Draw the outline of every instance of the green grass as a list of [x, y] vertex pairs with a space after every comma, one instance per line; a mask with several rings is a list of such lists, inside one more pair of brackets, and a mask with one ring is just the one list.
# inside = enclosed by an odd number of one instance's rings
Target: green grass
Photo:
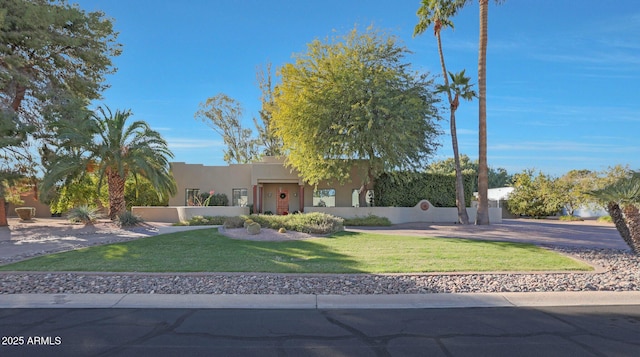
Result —
[[337, 233], [329, 237], [295, 241], [277, 242], [261, 242], [230, 239], [218, 233], [216, 229], [204, 229], [156, 236], [123, 243], [98, 246], [40, 257], [0, 267], [1, 271], [97, 271], [120, 272], [263, 272], [286, 273], [411, 273], [422, 272], [497, 271], [592, 270], [589, 266], [558, 254], [529, 244], [453, 239], [395, 236], [391, 235], [345, 232]]
[[583, 221], [583, 219], [579, 217], [574, 216], [564, 215], [565, 216], [560, 216], [559, 219], [561, 221]]

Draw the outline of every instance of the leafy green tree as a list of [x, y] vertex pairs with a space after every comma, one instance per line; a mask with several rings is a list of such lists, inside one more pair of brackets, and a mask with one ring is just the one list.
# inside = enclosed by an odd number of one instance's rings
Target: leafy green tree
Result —
[[[512, 176], [503, 167], [489, 167], [489, 188], [496, 188], [510, 186], [512, 183]], [[455, 175], [455, 162], [453, 158], [449, 158], [442, 160], [433, 162], [427, 167], [427, 172], [451, 175]], [[477, 179], [478, 171], [478, 160], [471, 160], [468, 155], [462, 154], [460, 157], [460, 164], [463, 175], [474, 174]], [[474, 180], [472, 188], [473, 192], [477, 191], [477, 180]]]
[[594, 201], [593, 196], [588, 193], [597, 188], [597, 173], [587, 170], [572, 170], [557, 179], [557, 188], [560, 194], [564, 196], [564, 206], [570, 216], [574, 215], [575, 210], [580, 207], [589, 205]]
[[62, 185], [56, 189], [55, 195], [51, 199], [49, 204], [52, 213], [60, 214], [65, 213], [74, 208], [84, 206], [101, 209], [108, 205], [108, 190], [103, 186], [99, 191], [99, 177], [93, 172], [71, 179], [67, 184]]
[[[3, 5], [6, 14], [2, 25], [0, 55], [0, 86], [3, 105], [18, 113], [22, 120], [35, 120], [44, 112], [44, 108], [68, 96], [91, 99], [97, 99], [104, 88], [105, 75], [114, 72], [110, 58], [121, 53], [120, 45], [116, 44], [116, 34], [113, 30], [112, 23], [102, 12], [93, 12], [87, 13], [75, 6], [68, 5], [64, 0], [54, 2], [45, 0], [4, 0]], [[28, 105], [23, 105], [26, 100]]]
[[167, 206], [169, 201], [169, 195], [158, 195], [157, 190], [149, 180], [143, 177], [131, 176], [127, 178], [125, 185], [125, 195], [126, 209], [130, 211], [132, 206]]
[[591, 194], [605, 204], [610, 215], [618, 231], [633, 253], [640, 254], [640, 212], [638, 208], [640, 201], [640, 173], [634, 173], [630, 176], [619, 180], [599, 190], [592, 191]]
[[380, 173], [392, 169], [416, 169], [424, 166], [426, 158], [431, 155], [437, 145], [435, 139], [438, 133], [434, 120], [438, 118], [433, 91], [433, 81], [426, 76], [411, 72], [404, 58], [408, 50], [398, 44], [397, 39], [370, 28], [364, 33], [353, 30], [347, 35], [324, 41], [316, 40], [310, 43], [306, 52], [295, 55], [295, 62], [286, 64], [280, 68], [281, 84], [277, 86], [272, 121], [276, 132], [283, 140], [288, 165], [295, 168], [307, 183], [316, 185], [323, 180], [347, 181], [351, 176], [351, 168], [358, 167], [361, 173], [360, 202], [365, 205], [368, 186]]
[[516, 215], [524, 215], [539, 218], [554, 215], [560, 211], [564, 203], [564, 195], [560, 193], [557, 187], [556, 180], [540, 172], [535, 178], [533, 170], [525, 170], [521, 173], [515, 174], [513, 180], [514, 191], [509, 196], [509, 200], [508, 205], [510, 212]]
[[[442, 174], [449, 175], [455, 175], [456, 166], [454, 158], [450, 157], [443, 160], [435, 161], [429, 164], [427, 168], [427, 172], [432, 173]], [[461, 154], [460, 157], [460, 164], [461, 170], [463, 174], [473, 174], [477, 175], [478, 166], [476, 161], [472, 161], [467, 154]]]
[[199, 110], [195, 113], [195, 118], [200, 120], [212, 128], [215, 132], [221, 136], [227, 148], [224, 152], [224, 160], [228, 163], [236, 163], [241, 164], [251, 162], [259, 157], [258, 140], [252, 137], [252, 129], [244, 128], [241, 123], [241, 118], [243, 110], [239, 102], [223, 93], [220, 93], [199, 104]]
[[41, 185], [43, 193], [48, 193], [57, 185], [81, 176], [84, 172], [95, 172], [100, 179], [98, 187], [102, 187], [102, 182], [106, 177], [109, 199], [109, 217], [113, 220], [126, 209], [125, 188], [126, 179], [131, 176], [146, 178], [157, 191], [159, 197], [175, 194], [176, 186], [170, 171], [168, 159], [173, 157], [165, 141], [157, 131], [152, 130], [145, 121], [136, 121], [127, 126], [127, 120], [131, 115], [131, 111], [117, 111], [113, 114], [110, 109], [101, 107], [86, 120], [79, 122], [85, 126], [74, 126], [62, 125], [57, 128], [57, 132], [62, 141], [54, 160], [46, 173]]
[[[112, 22], [101, 12], [86, 12], [74, 5], [69, 5], [66, 1], [30, 0], [4, 0], [0, 11], [0, 90], [0, 175], [33, 177], [38, 171], [37, 155], [41, 138], [47, 134], [46, 124], [49, 114], [62, 111], [69, 103], [81, 99], [87, 102], [100, 97], [100, 93], [105, 89], [105, 76], [115, 71], [110, 58], [120, 54], [121, 48], [116, 42], [117, 34], [113, 31]], [[0, 188], [0, 225], [6, 223], [2, 192]], [[5, 136], [8, 132], [19, 132], [18, 137]]]
[[513, 178], [507, 171], [505, 168], [499, 167], [495, 168], [490, 166], [488, 176], [489, 183], [488, 188], [497, 188], [511, 186]]
[[[417, 13], [419, 21], [414, 30], [414, 36], [423, 33], [428, 28], [433, 26], [438, 48], [444, 83], [445, 84], [437, 86], [437, 91], [446, 93], [448, 99], [450, 111], [450, 128], [455, 165], [456, 185], [456, 204], [458, 211], [458, 217], [459, 223], [465, 224], [469, 224], [469, 220], [467, 212], [464, 191], [463, 175], [460, 163], [455, 113], [459, 105], [459, 99], [472, 100], [477, 94], [472, 90], [472, 86], [469, 82], [470, 78], [466, 77], [464, 70], [456, 74], [447, 71], [443, 52], [440, 32], [443, 27], [454, 27], [450, 19], [454, 16], [459, 8], [463, 5], [459, 1], [437, 0], [423, 0], [422, 4]], [[450, 82], [448, 76], [452, 77]]]

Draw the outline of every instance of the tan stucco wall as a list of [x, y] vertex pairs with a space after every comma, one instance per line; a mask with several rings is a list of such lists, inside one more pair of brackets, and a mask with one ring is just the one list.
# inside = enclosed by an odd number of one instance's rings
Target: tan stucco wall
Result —
[[199, 164], [187, 164], [183, 162], [175, 162], [171, 164], [172, 170], [177, 186], [177, 194], [169, 200], [169, 206], [181, 206], [185, 205], [186, 189], [199, 189], [201, 193], [208, 192], [213, 189], [216, 193], [225, 193], [229, 199], [229, 204], [232, 205], [232, 190], [238, 188], [247, 188], [249, 202], [253, 202], [251, 179], [251, 165], [246, 164], [223, 166], [206, 166]]
[[188, 221], [195, 216], [224, 216], [228, 217], [245, 215], [249, 214], [249, 207], [220, 207], [216, 206], [204, 207], [200, 207], [196, 206], [188, 207], [181, 206], [177, 207], [142, 207], [134, 206], [132, 209], [132, 213], [141, 217], [146, 221], [151, 222], [158, 222], [175, 223], [184, 221]]
[[[280, 189], [289, 191], [289, 211], [293, 212], [301, 209], [299, 201], [299, 185], [304, 185], [304, 206], [313, 206], [313, 186], [305, 185], [296, 172], [284, 166], [284, 160], [280, 158], [267, 157], [261, 162], [249, 164], [222, 166], [206, 166], [199, 164], [188, 164], [181, 162], [172, 163], [172, 169], [177, 185], [177, 195], [169, 200], [169, 206], [180, 206], [185, 205], [186, 189], [199, 189], [201, 193], [213, 190], [217, 193], [225, 193], [229, 198], [229, 204], [232, 205], [232, 189], [237, 188], [247, 188], [248, 202], [255, 205], [257, 201], [253, 196], [253, 185], [262, 185], [263, 199], [263, 211], [276, 212], [276, 196]], [[321, 182], [317, 189], [332, 188], [336, 190], [336, 206], [347, 207], [352, 207], [351, 196], [352, 190], [360, 187], [360, 180], [357, 170], [353, 169], [351, 177], [351, 181], [341, 185], [329, 182]]]
[[17, 217], [17, 213], [15, 212], [15, 208], [20, 207], [35, 207], [36, 211], [35, 217], [42, 218], [51, 217], [51, 212], [49, 206], [39, 201], [34, 197], [34, 193], [32, 192], [21, 195], [22, 204], [15, 204], [9, 203], [7, 207], [7, 216], [12, 217]]
[[[305, 212], [322, 212], [344, 218], [365, 217], [369, 215], [374, 215], [382, 217], [386, 217], [394, 224], [419, 222], [438, 223], [456, 223], [458, 220], [456, 207], [433, 207], [429, 202], [429, 208], [426, 210], [421, 209], [420, 205], [425, 199], [413, 207], [314, 207], [305, 207]], [[502, 208], [489, 208], [489, 217], [491, 223], [502, 223]], [[474, 221], [476, 217], [477, 208], [466, 208], [470, 221]]]

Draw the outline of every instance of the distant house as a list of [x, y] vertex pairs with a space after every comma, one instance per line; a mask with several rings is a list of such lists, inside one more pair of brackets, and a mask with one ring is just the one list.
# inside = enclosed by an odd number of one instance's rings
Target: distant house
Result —
[[[355, 207], [359, 205], [358, 193], [361, 183], [361, 178], [355, 168], [352, 173], [350, 182], [341, 185], [336, 183], [322, 182], [316, 188], [305, 183], [295, 170], [285, 167], [283, 158], [264, 157], [262, 161], [245, 164], [231, 164], [227, 166], [207, 166], [200, 164], [187, 164], [183, 162], [175, 162], [171, 164], [172, 170], [177, 186], [177, 194], [169, 200], [169, 206], [192, 206], [198, 194], [212, 191], [226, 194], [229, 198], [229, 206], [252, 206], [255, 212], [281, 214], [287, 212], [304, 211], [304, 207]], [[373, 191], [367, 193], [368, 202], [372, 203]]]

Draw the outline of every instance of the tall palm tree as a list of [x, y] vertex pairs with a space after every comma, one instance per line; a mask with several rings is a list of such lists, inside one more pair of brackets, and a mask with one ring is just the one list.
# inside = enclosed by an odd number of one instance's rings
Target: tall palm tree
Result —
[[42, 191], [47, 192], [56, 184], [64, 180], [68, 182], [88, 171], [96, 171], [99, 178], [98, 190], [106, 176], [109, 198], [109, 217], [114, 221], [126, 208], [124, 192], [126, 179], [131, 175], [135, 177], [143, 177], [149, 180], [160, 196], [176, 194], [176, 186], [170, 171], [169, 160], [173, 155], [166, 142], [157, 131], [152, 130], [145, 121], [136, 121], [127, 126], [127, 119], [132, 115], [129, 110], [112, 112], [109, 108], [100, 107], [88, 119], [82, 122], [83, 128], [64, 126], [58, 128], [62, 148], [66, 150], [66, 154], [58, 156], [52, 164], [42, 183]]
[[[476, 221], [476, 225], [486, 225], [490, 224], [489, 218], [488, 199], [488, 174], [489, 170], [487, 160], [487, 127], [486, 104], [486, 57], [488, 38], [488, 10], [489, 0], [479, 0], [479, 13], [480, 17], [478, 66], [479, 112], [479, 157], [478, 180], [478, 207]], [[495, 0], [496, 3], [502, 3], [504, 0]]]
[[478, 207], [476, 221], [476, 225], [489, 225], [488, 200], [488, 174], [487, 151], [486, 92], [486, 60], [488, 15], [488, 0], [479, 0], [480, 20], [478, 67], [479, 109], [479, 156], [478, 179]]
[[[438, 91], [446, 93], [450, 107], [450, 128], [454, 158], [456, 177], [456, 204], [458, 212], [458, 222], [464, 224], [469, 224], [469, 220], [466, 208], [466, 201], [464, 195], [464, 186], [461, 166], [460, 162], [458, 145], [455, 113], [459, 105], [459, 98], [470, 100], [475, 96], [475, 92], [471, 88], [469, 82], [469, 78], [464, 76], [465, 70], [455, 75], [447, 71], [441, 40], [441, 32], [442, 28], [449, 27], [453, 28], [453, 24], [450, 19], [456, 14], [457, 10], [465, 4], [465, 1], [455, 0], [422, 0], [422, 4], [417, 12], [419, 21], [414, 30], [414, 36], [423, 33], [428, 28], [433, 25], [435, 38], [436, 37], [443, 77], [444, 85], [438, 87]], [[449, 76], [451, 76], [452, 83], [449, 82]]]
[[635, 254], [640, 254], [640, 212], [637, 205], [640, 201], [640, 173], [634, 173], [631, 177], [622, 179], [602, 189], [591, 192], [592, 195], [600, 200], [607, 206], [607, 210], [612, 218], [612, 220], [623, 239]]

